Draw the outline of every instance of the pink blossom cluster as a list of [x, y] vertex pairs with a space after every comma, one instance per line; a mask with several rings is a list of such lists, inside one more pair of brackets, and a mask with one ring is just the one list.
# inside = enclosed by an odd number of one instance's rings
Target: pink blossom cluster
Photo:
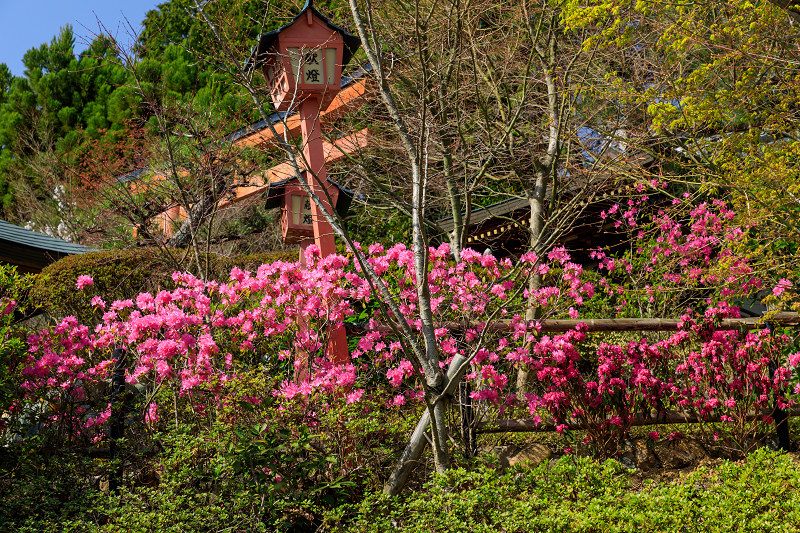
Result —
[[8, 315], [12, 313], [17, 306], [16, 301], [10, 298], [4, 297], [0, 299], [0, 318]]
[[685, 315], [682, 329], [663, 340], [651, 342], [643, 339], [624, 346], [601, 342], [595, 350], [597, 365], [588, 371], [578, 367], [590, 356], [580, 348], [586, 337], [582, 327], [555, 337], [544, 336], [537, 342], [531, 366], [544, 393], [527, 395], [528, 407], [535, 420], [541, 421], [545, 413], [565, 429], [574, 424], [588, 429], [592, 441], [602, 444], [625, 435], [635, 417], [648, 417], [672, 410], [709, 420], [715, 417], [723, 421], [740, 423], [750, 415], [792, 406], [793, 367], [800, 363], [800, 353], [787, 357], [781, 355], [791, 341], [785, 335], [774, 335], [767, 329], [746, 333], [714, 329], [714, 320], [719, 313], [728, 313], [724, 305], [700, 317]]
[[[279, 262], [262, 266], [254, 273], [233, 269], [229, 283], [205, 282], [184, 272], [173, 275], [174, 290], [140, 294], [134, 299], [106, 303], [100, 296], [91, 299], [100, 319], [92, 326], [80, 323], [73, 317], [66, 317], [57, 325], [30, 336], [28, 360], [21, 373], [21, 386], [31, 398], [57, 399], [74, 413], [74, 406], [88, 402], [109, 378], [114, 364], [112, 354], [113, 348], [124, 347], [130, 355], [125, 380], [132, 385], [175, 387], [179, 395], [190, 395], [198, 389], [216, 394], [227, 381], [234, 379], [243, 359], [251, 359], [256, 352], [265, 360], [278, 356], [278, 345], [296, 353], [320, 354], [325, 343], [326, 328], [321, 325], [340, 322], [352, 313], [352, 301], [363, 300], [368, 293], [364, 279], [344, 269], [350, 261], [342, 256], [331, 256], [317, 262], [313, 269], [301, 269], [297, 264]], [[350, 387], [353, 382], [353, 370], [324, 368], [324, 379], [316, 377], [312, 387]], [[92, 428], [98, 419], [88, 410], [83, 413], [83, 427]], [[147, 421], [156, 421], [158, 405], [150, 404]], [[78, 285], [85, 287], [94, 283], [90, 276], [79, 277]]]
[[[343, 323], [358, 308], [376, 309], [366, 278], [346, 256], [333, 255], [322, 259], [310, 257], [307, 268], [286, 261], [262, 265], [255, 273], [233, 268], [228, 282], [203, 281], [185, 272], [172, 275], [176, 288], [109, 303], [97, 295], [90, 300], [99, 317], [95, 325], [80, 324], [74, 317], [66, 317], [58, 324], [29, 337], [29, 357], [23, 369], [21, 386], [31, 398], [56, 398], [73, 406], [87, 404], [103, 390], [115, 363], [111, 352], [121, 346], [129, 353], [125, 377], [128, 384], [149, 387], [173, 387], [178, 395], [219, 400], [225, 384], [235, 379], [244, 361], [293, 359], [310, 361], [308, 376], [299, 381], [287, 374], [273, 394], [283, 401], [342, 393], [349, 403], [357, 402], [364, 393], [357, 383], [359, 372], [382, 367], [389, 385], [412, 387], [395, 404], [419, 397], [416, 382], [418, 375], [398, 340], [380, 329], [378, 310], [367, 324], [368, 330], [351, 353], [353, 364], [332, 365], [325, 356], [329, 326]], [[518, 265], [464, 249], [461, 263], [452, 262], [448, 245], [430, 249], [428, 278], [435, 320], [443, 322], [476, 324], [465, 333], [443, 327], [436, 330], [443, 365], [486, 335], [487, 316], [512, 319], [520, 325], [528, 294], [527, 276], [533, 272], [547, 273], [550, 268], [531, 253]], [[411, 329], [420, 335], [416, 278], [412, 252], [401, 244], [387, 249], [371, 245], [367, 260], [393, 294]], [[571, 263], [565, 250], [552, 251], [549, 262], [558, 268], [557, 285], [546, 286], [533, 295], [554, 313], [581, 306], [582, 299], [593, 295], [593, 285], [581, 280], [581, 266]], [[502, 391], [509, 382], [503, 371], [490, 366], [509, 354], [524, 359], [524, 349], [514, 345], [533, 324], [521, 325], [508, 340], [489, 338], [498, 347], [475, 359], [477, 368], [486, 383], [486, 390]], [[158, 420], [158, 406], [151, 402], [146, 415], [147, 422]], [[97, 408], [84, 411], [83, 421], [96, 420]], [[82, 276], [78, 281], [83, 288], [94, 283], [90, 276]]]
[[[526, 323], [523, 318], [529, 300], [534, 300], [549, 315], [578, 313], [575, 309], [594, 296], [594, 285], [582, 278], [583, 268], [572, 262], [565, 248], [554, 248], [544, 262], [534, 253], [525, 254], [517, 264], [467, 249], [462, 252], [460, 264], [451, 261], [449, 245], [445, 244], [430, 250], [428, 281], [432, 298], [431, 305], [435, 321], [452, 325], [436, 329], [435, 333], [441, 353], [441, 367], [446, 366], [455, 354], [465, 355], [476, 348], [476, 342], [483, 342], [486, 347], [477, 349], [469, 379], [480, 377], [481, 388], [473, 393], [474, 398], [494, 401], [507, 398], [508, 364], [528, 363], [530, 359], [526, 344], [535, 336], [536, 322]], [[385, 250], [378, 245], [370, 246], [368, 261], [397, 291], [400, 307], [408, 317], [408, 324], [418, 333], [422, 323], [416, 316], [417, 302], [416, 279], [412, 252], [403, 245], [397, 245]], [[386, 377], [392, 386], [417, 387], [419, 376], [397, 342], [386, 332], [373, 330], [360, 339], [357, 349], [351, 353], [354, 358], [362, 357], [387, 366]], [[510, 320], [513, 328], [509, 335], [487, 334], [488, 316]], [[532, 273], [550, 276], [550, 283], [530, 292], [527, 280]], [[463, 331], [459, 324], [475, 325]], [[379, 323], [372, 321], [369, 326], [376, 327]], [[504, 366], [494, 368], [498, 362]]]
[[[737, 224], [735, 213], [720, 200], [714, 200], [691, 207], [678, 200], [672, 208], [661, 208], [653, 214], [653, 221], [647, 231], [623, 222], [622, 227], [631, 231], [634, 237], [634, 249], [625, 257], [612, 257], [602, 250], [593, 251], [590, 256], [598, 262], [600, 270], [609, 274], [597, 283], [606, 296], [617, 303], [616, 310], [620, 314], [631, 313], [639, 317], [647, 309], [654, 310], [669, 309], [704, 290], [713, 291], [712, 298], [716, 301], [730, 300], [759, 291], [765, 283], [756, 273], [750, 258], [740, 253], [745, 247], [746, 229]], [[775, 287], [775, 294], [779, 296], [791, 284], [785, 279]]]
[[[464, 249], [459, 263], [452, 260], [448, 244], [429, 249], [427, 273], [440, 367], [444, 370], [455, 355], [473, 356], [465, 378], [473, 384], [472, 398], [506, 409], [523, 399], [513, 387], [518, 369], [527, 369], [535, 379], [524, 405], [536, 420], [553, 422], [562, 432], [581, 424], [600, 445], [626, 433], [634, 417], [677, 408], [702, 416], [736, 420], [762, 408], [792, 405], [793, 368], [800, 363], [800, 355], [782, 356], [789, 340], [765, 331], [745, 333], [715, 330], [721, 318], [737, 315], [737, 308], [724, 302], [704, 301], [704, 312], [686, 311], [679, 331], [659, 340], [642, 339], [621, 344], [591, 342], [585, 325], [555, 336], [541, 333], [541, 320], [551, 317], [579, 317], [586, 304], [600, 296], [624, 299], [642, 288], [629, 280], [648, 268], [662, 281], [646, 283], [643, 291], [655, 300], [669, 283], [700, 288], [723, 283], [725, 296], [745, 295], [762, 284], [746, 260], [736, 256], [734, 243], [744, 235], [723, 203], [714, 202], [696, 207], [683, 222], [660, 212], [654, 221], [659, 233], [647, 242], [642, 236], [639, 257], [612, 258], [600, 249], [592, 254], [607, 274], [597, 286], [564, 248], [554, 248], [544, 258], [528, 252], [515, 262]], [[385, 328], [376, 297], [358, 263], [341, 254], [319, 259], [310, 246], [306, 266], [284, 262], [261, 265], [255, 273], [234, 268], [228, 282], [203, 281], [187, 273], [173, 274], [175, 288], [108, 303], [98, 295], [90, 300], [98, 314], [97, 324], [86, 325], [71, 317], [30, 337], [22, 385], [32, 399], [70, 404], [53, 421], [79, 423], [88, 436], [96, 435], [107, 418], [102, 395], [114, 366], [113, 349], [123, 347], [128, 352], [126, 381], [152, 390], [167, 387], [202, 411], [209, 402], [227, 402], [227, 388], [249, 364], [269, 364], [284, 371], [269, 394], [283, 404], [304, 404], [309, 420], [337, 399], [349, 405], [383, 393], [380, 403], [398, 406], [421, 397], [421, 373], [407, 350], [407, 343]], [[377, 274], [419, 343], [423, 343], [414, 255], [402, 243], [386, 248], [376, 244], [367, 247], [366, 261]], [[350, 363], [335, 365], [326, 356], [328, 330], [367, 310], [366, 332], [352, 343]], [[149, 400], [142, 418], [149, 424], [158, 424], [161, 407]], [[642, 206], [636, 202], [625, 209], [629, 227]], [[538, 308], [538, 320], [524, 319], [532, 304]], [[78, 288], [93, 285], [90, 276], [79, 277]], [[783, 279], [775, 289], [784, 291], [791, 285]], [[543, 282], [533, 286], [528, 282], [535, 273]], [[259, 405], [260, 398], [246, 398], [249, 405]], [[502, 319], [508, 327], [494, 327]], [[290, 358], [296, 365], [280, 364]]]

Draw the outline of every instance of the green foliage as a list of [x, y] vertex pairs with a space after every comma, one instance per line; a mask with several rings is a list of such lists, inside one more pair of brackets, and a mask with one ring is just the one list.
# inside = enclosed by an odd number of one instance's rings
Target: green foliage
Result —
[[397, 210], [376, 209], [371, 206], [360, 203], [354, 203], [348, 216], [348, 228], [354, 241], [365, 243], [378, 243], [388, 246], [398, 242], [409, 242], [412, 234], [410, 218], [403, 213]]
[[[171, 420], [160, 433], [148, 439], [149, 446], [130, 454], [125, 482], [117, 495], [101, 492], [98, 479], [107, 473], [103, 462], [67, 451], [43, 455], [34, 446], [17, 444], [0, 450], [0, 493], [5, 504], [0, 507], [0, 531], [218, 531], [232, 528], [236, 531], [290, 531], [427, 532], [644, 532], [675, 531], [720, 533], [746, 530], [756, 532], [793, 531], [800, 518], [800, 466], [792, 456], [761, 449], [742, 462], [722, 462], [710, 469], [703, 467], [672, 483], [638, 482], [613, 459], [601, 464], [587, 458], [570, 456], [533, 468], [520, 465], [503, 472], [485, 464], [459, 468], [435, 477], [422, 488], [391, 499], [372, 491], [363, 496], [349, 481], [333, 474], [341, 466], [307, 427], [283, 428], [275, 426], [214, 424], [210, 426], [181, 423], [173, 430]], [[274, 476], [278, 472], [294, 474], [291, 480]], [[262, 407], [255, 406], [253, 415], [263, 414]]]
[[[170, 272], [163, 257], [154, 250], [134, 250], [105, 251], [69, 256], [46, 267], [38, 277], [31, 292], [32, 302], [55, 316], [75, 315], [79, 320], [89, 320], [93, 314], [89, 301], [91, 296], [100, 295], [109, 302], [114, 300], [131, 298], [143, 290], [154, 289], [167, 280]], [[91, 275], [94, 280], [94, 285], [83, 292], [76, 291], [76, 283], [79, 275]]]
[[[16, 267], [5, 265], [0, 265], [0, 413], [6, 413], [14, 399], [16, 388], [16, 375], [14, 371], [15, 366], [27, 352], [27, 334], [23, 328], [17, 324], [17, 318], [22, 316], [25, 310], [23, 302], [27, 297], [31, 283], [31, 277], [19, 275], [16, 271]], [[7, 420], [0, 419], [0, 431], [4, 428]]]
[[232, 480], [239, 473], [231, 469], [225, 476], [215, 474], [215, 466], [224, 462], [224, 453], [233, 435], [228, 427], [220, 425], [205, 431], [191, 424], [181, 424], [178, 428], [159, 434], [156, 440], [163, 448], [158, 458], [158, 465], [142, 465], [146, 469], [156, 468], [157, 472], [150, 471], [153, 482], [126, 484], [118, 495], [97, 493], [93, 500], [92, 513], [84, 514], [83, 521], [95, 531], [218, 531], [235, 524], [246, 531], [262, 531], [266, 529], [261, 524], [259, 493], [250, 487]]
[[327, 479], [327, 473], [340, 459], [334, 454], [326, 454], [314, 446], [314, 436], [307, 426], [301, 425], [294, 428], [271, 428], [269, 424], [263, 424], [259, 427], [243, 426], [235, 429], [235, 441], [229, 442], [224, 454], [226, 460], [216, 465], [215, 475], [222, 477], [228, 470], [243, 476], [244, 485], [253, 487], [264, 498], [263, 505], [271, 517], [269, 525], [276, 530], [301, 529], [312, 526], [309, 517], [317, 513], [318, 509], [334, 507], [346, 498], [344, 489], [353, 487], [354, 483], [343, 478]]
[[[241, 373], [249, 377], [233, 385], [249, 400], [202, 409], [188, 396], [174, 398], [174, 420], [169, 395], [161, 392], [155, 398], [163, 404], [161, 421], [151, 423], [146, 431], [137, 414], [127, 426], [125, 440], [119, 443], [124, 455], [124, 475], [118, 495], [105, 492], [107, 476], [115, 464], [105, 459], [90, 459], [86, 449], [49, 448], [41, 437], [19, 440], [0, 450], [0, 497], [6, 503], [0, 511], [0, 531], [220, 531], [231, 527], [236, 531], [309, 531], [319, 524], [320, 515], [361, 496], [355, 473], [363, 473], [366, 464], [345, 465], [343, 461], [357, 461], [353, 455], [342, 455], [342, 448], [358, 439], [354, 433], [333, 435], [328, 419], [314, 427], [302, 422], [303, 409], [278, 410], [265, 382], [254, 373]], [[345, 406], [337, 413], [355, 419]]]
[[70, 450], [48, 450], [46, 454], [32, 441], [14, 443], [0, 448], [0, 495], [4, 503], [0, 508], [0, 531], [11, 531], [33, 533], [69, 531], [85, 531], [85, 528], [73, 528], [68, 524], [90, 508], [92, 474], [98, 467], [97, 463], [82, 454], [77, 454]]
[[[0, 299], [10, 299], [16, 301], [18, 306], [21, 306], [26, 298], [33, 281], [33, 277], [19, 274], [15, 266], [0, 264]], [[19, 312], [22, 310], [18, 307], [16, 311]]]
[[738, 531], [794, 531], [800, 515], [797, 496], [800, 491], [800, 466], [792, 457], [759, 450], [742, 463], [723, 463], [714, 470], [702, 468], [671, 484], [646, 483], [640, 490], [634, 490], [628, 473], [613, 459], [600, 464], [585, 458], [566, 456], [551, 465], [544, 464], [532, 470], [520, 466], [501, 474], [490, 468], [481, 467], [471, 471], [456, 469], [429, 482], [423, 490], [392, 499], [376, 493], [351, 508], [352, 516], [342, 508], [330, 514], [328, 523], [332, 531], [380, 532], [401, 530], [407, 532], [507, 531], [512, 532], [640, 532], [675, 531], [716, 533]]
[[[217, 51], [216, 43], [204, 20], [197, 14], [194, 0], [170, 0], [159, 5], [157, 9], [149, 10], [142, 22], [143, 30], [139, 36], [137, 47], [146, 57], [159, 58], [170, 46], [175, 45], [190, 49], [198, 56], [205, 57], [214, 56]], [[235, 46], [242, 45], [251, 46], [261, 29], [259, 24], [268, 5], [260, 2], [244, 2], [240, 0], [220, 0], [206, 3], [205, 9], [212, 20], [218, 20], [223, 13], [227, 18], [230, 24], [238, 30], [233, 36]], [[269, 2], [269, 14], [283, 11], [283, 2]]]

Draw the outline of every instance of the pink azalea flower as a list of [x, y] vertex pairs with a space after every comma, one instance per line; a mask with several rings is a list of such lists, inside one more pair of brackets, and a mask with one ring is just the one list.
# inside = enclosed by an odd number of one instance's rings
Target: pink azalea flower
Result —
[[145, 414], [145, 422], [148, 424], [155, 424], [159, 419], [157, 411], [159, 406], [155, 403], [150, 403]]
[[359, 389], [346, 395], [346, 403], [349, 404], [355, 403], [359, 401], [364, 393], [364, 389]]
[[782, 295], [787, 289], [791, 288], [792, 284], [787, 278], [783, 278], [776, 284], [772, 291], [774, 296], [778, 297]]
[[76, 286], [78, 290], [82, 290], [86, 287], [93, 285], [94, 281], [92, 277], [88, 275], [80, 275], [77, 279]]

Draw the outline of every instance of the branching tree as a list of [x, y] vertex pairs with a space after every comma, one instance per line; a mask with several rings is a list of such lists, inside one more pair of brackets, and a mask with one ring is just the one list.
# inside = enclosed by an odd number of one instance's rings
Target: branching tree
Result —
[[600, 28], [589, 37], [592, 44], [624, 57], [635, 55], [640, 70], [609, 68], [608, 77], [620, 103], [643, 110], [641, 119], [648, 127], [667, 173], [655, 178], [672, 180], [675, 189], [701, 195], [725, 196], [765, 239], [773, 244], [770, 253], [791, 261], [798, 233], [797, 216], [799, 207], [797, 182], [798, 124], [798, 87], [795, 72], [798, 62], [796, 11], [789, 2], [702, 2], [689, 5], [658, 4], [648, 5], [612, 1], [570, 5], [564, 19], [571, 27]]
[[[604, 183], [614, 178], [609, 165], [597, 157], [590, 162], [583, 156], [587, 148], [579, 130], [592, 119], [580, 111], [581, 95], [597, 71], [592, 69], [593, 48], [584, 48], [582, 36], [571, 33], [560, 23], [560, 6], [542, 6], [525, 3], [509, 7], [478, 1], [370, 3], [350, 0], [350, 8], [390, 130], [394, 169], [402, 168], [407, 189], [395, 192], [395, 201], [405, 206], [411, 220], [411, 243], [414, 250], [420, 333], [411, 330], [394, 302], [333, 213], [325, 214], [334, 231], [349, 244], [383, 304], [384, 317], [393, 325], [416, 369], [422, 374], [426, 410], [385, 489], [396, 494], [430, 441], [437, 472], [449, 467], [447, 413], [454, 392], [481, 343], [466, 355], [454, 357], [446, 368], [436, 340], [426, 273], [430, 230], [436, 228], [434, 213], [449, 213], [457, 223], [448, 238], [456, 260], [465, 246], [470, 211], [475, 197], [506, 198], [510, 195], [526, 198], [530, 207], [530, 249], [542, 255], [564, 235]], [[262, 82], [255, 80], [252, 73], [242, 67], [242, 56], [203, 5], [195, 6], [216, 38], [223, 55], [216, 63], [247, 90], [267, 126], [273, 128]], [[302, 175], [301, 146], [286, 134], [271, 131], [298, 178], [314, 201], [319, 201]], [[537, 318], [536, 303], [531, 299], [528, 318]], [[533, 275], [529, 287], [535, 290], [541, 281]], [[518, 377], [521, 389], [527, 387], [527, 375]], [[368, 178], [380, 187], [379, 175]], [[410, 21], [399, 26], [397, 20]]]
[[[350, 0], [351, 10], [383, 103], [407, 165], [413, 235], [412, 242], [417, 255], [417, 272], [426, 271], [425, 252], [428, 240], [426, 217], [442, 196], [455, 223], [449, 239], [455, 259], [465, 245], [471, 207], [476, 198], [500, 199], [511, 195], [525, 198], [530, 206], [529, 249], [542, 255], [563, 237], [592, 198], [613, 175], [598, 156], [590, 166], [582, 154], [587, 149], [578, 131], [590, 120], [582, 114], [577, 102], [597, 70], [592, 68], [593, 49], [582, 47], [581, 35], [568, 32], [560, 22], [560, 6], [523, 3], [511, 7], [477, 1], [372, 3]], [[425, 429], [429, 421], [422, 419], [392, 478], [387, 482], [386, 492], [396, 493], [426, 445]], [[447, 373], [425, 374], [431, 388], [444, 390], [436, 401], [444, 405], [470, 361], [454, 358]], [[426, 321], [426, 310], [420, 306], [423, 328], [428, 328], [423, 356], [434, 368], [439, 363], [432, 323]], [[436, 470], [446, 469], [447, 459], [442, 451], [436, 451], [437, 433], [446, 434], [446, 429], [437, 419], [437, 409], [430, 409]], [[429, 297], [424, 279], [418, 280], [419, 301]], [[528, 374], [521, 371], [517, 387], [524, 393], [527, 387]], [[541, 280], [536, 274], [530, 278], [531, 294], [539, 287]], [[537, 304], [531, 300], [527, 319], [537, 318]], [[398, 26], [397, 20], [410, 21]]]

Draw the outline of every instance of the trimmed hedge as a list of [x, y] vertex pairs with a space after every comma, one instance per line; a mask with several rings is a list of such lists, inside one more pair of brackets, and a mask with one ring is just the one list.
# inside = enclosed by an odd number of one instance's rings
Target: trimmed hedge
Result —
[[[31, 303], [54, 317], [73, 315], [83, 322], [91, 322], [94, 313], [90, 301], [93, 296], [100, 296], [107, 302], [122, 299], [133, 299], [142, 291], [157, 291], [172, 286], [171, 274], [176, 270], [173, 262], [157, 249], [147, 248], [95, 252], [67, 257], [48, 266], [38, 275], [31, 291]], [[213, 254], [200, 258], [204, 263], [208, 260], [208, 278], [220, 281], [228, 280], [231, 269], [235, 267], [253, 271], [261, 264], [279, 261], [298, 261], [298, 250], [253, 254], [232, 258]], [[80, 291], [75, 290], [78, 275], [91, 275], [95, 284]], [[172, 250], [173, 257], [181, 257], [184, 253], [179, 250]]]

